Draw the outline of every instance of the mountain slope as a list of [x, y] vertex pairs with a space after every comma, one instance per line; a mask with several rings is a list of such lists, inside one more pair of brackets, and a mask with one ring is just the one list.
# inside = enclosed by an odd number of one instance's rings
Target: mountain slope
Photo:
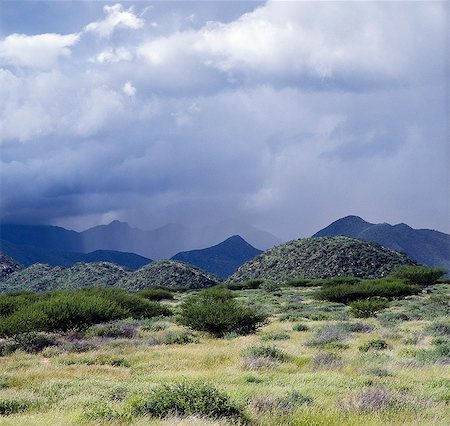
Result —
[[109, 262], [117, 264], [133, 270], [137, 269], [151, 262], [153, 260], [131, 253], [108, 250], [99, 250], [88, 253], [84, 253], [56, 251], [30, 246], [14, 244], [4, 240], [0, 240], [0, 250], [4, 253], [20, 262], [23, 266], [27, 266], [37, 263], [46, 264], [54, 266], [60, 266], [69, 267], [79, 262], [84, 262], [88, 263], [95, 262]]
[[339, 237], [319, 237], [294, 240], [275, 247], [265, 252], [241, 266], [228, 280], [240, 282], [251, 279], [259, 278], [282, 282], [297, 278], [327, 278], [337, 276], [354, 276], [364, 278], [382, 277], [387, 275], [398, 266], [415, 263], [404, 255], [395, 251], [383, 247], [376, 243], [363, 241], [347, 237], [337, 236]]
[[356, 216], [347, 216], [336, 221], [325, 228], [317, 232], [313, 237], [344, 235], [368, 241], [373, 241], [392, 249], [406, 253], [410, 258], [421, 264], [433, 267], [441, 267], [448, 270], [450, 269], [450, 235], [438, 231], [425, 229], [415, 229], [405, 224], [391, 225], [386, 223], [380, 224], [371, 224]]
[[183, 252], [181, 252], [172, 257], [173, 260], [178, 260], [193, 265], [210, 272], [222, 278], [225, 278], [232, 274], [239, 266], [261, 253], [261, 251], [248, 244], [242, 237], [235, 235], [216, 245], [208, 248]]
[[13, 259], [5, 254], [0, 252], [0, 279], [3, 279], [16, 272], [17, 272], [21, 269], [21, 265]]

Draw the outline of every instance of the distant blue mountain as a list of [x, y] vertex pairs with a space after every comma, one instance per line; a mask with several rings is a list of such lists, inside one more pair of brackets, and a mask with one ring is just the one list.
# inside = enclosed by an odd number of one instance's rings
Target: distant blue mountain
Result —
[[176, 224], [168, 224], [153, 230], [143, 230], [132, 227], [127, 223], [115, 220], [107, 225], [99, 225], [81, 232], [74, 231], [55, 226], [41, 225], [0, 224], [0, 239], [15, 245], [38, 248], [46, 251], [80, 253], [88, 253], [99, 250], [108, 250], [138, 254], [147, 258], [156, 259], [169, 258], [182, 251], [191, 250], [198, 247], [209, 247], [220, 242], [231, 235], [241, 235], [253, 245], [261, 249], [266, 249], [280, 243], [280, 240], [271, 234], [240, 221], [234, 220], [228, 220], [212, 225], [197, 227], [192, 227]]
[[410, 258], [421, 264], [433, 267], [439, 267], [450, 270], [450, 235], [438, 231], [425, 229], [415, 229], [403, 223], [395, 225], [391, 225], [387, 223], [377, 224], [370, 223], [357, 216], [347, 216], [336, 221], [314, 234], [313, 237], [334, 236], [341, 235], [376, 242], [386, 247], [406, 253]]
[[47, 264], [53, 266], [58, 266], [69, 267], [79, 262], [89, 263], [100, 262], [111, 262], [125, 267], [129, 269], [135, 270], [151, 262], [151, 259], [131, 253], [108, 250], [98, 250], [88, 253], [58, 251], [24, 245], [14, 244], [4, 240], [0, 240], [0, 252], [1, 252], [11, 257], [25, 267], [37, 263]]
[[182, 261], [198, 267], [214, 274], [224, 279], [236, 271], [236, 269], [247, 261], [263, 252], [255, 248], [238, 235], [235, 235], [218, 244], [204, 249], [181, 252], [172, 257], [172, 259]]

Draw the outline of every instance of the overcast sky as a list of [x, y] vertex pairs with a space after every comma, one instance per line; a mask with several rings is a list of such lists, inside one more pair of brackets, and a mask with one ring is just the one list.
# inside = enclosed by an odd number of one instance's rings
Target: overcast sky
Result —
[[0, 78], [1, 210], [3, 222], [48, 223], [79, 229], [118, 219], [148, 230], [166, 223], [206, 223], [237, 217], [286, 239], [308, 236], [338, 218], [352, 213], [372, 222], [407, 223], [414, 227], [450, 231], [448, 61], [448, 4], [444, 2], [203, 2], [8, 2], [0, 4]]

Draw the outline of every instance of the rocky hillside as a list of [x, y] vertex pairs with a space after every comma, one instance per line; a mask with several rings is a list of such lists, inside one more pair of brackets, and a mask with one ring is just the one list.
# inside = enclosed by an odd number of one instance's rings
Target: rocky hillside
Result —
[[15, 272], [19, 271], [21, 269], [21, 265], [13, 259], [10, 257], [2, 253], [0, 253], [0, 279], [3, 279], [12, 274]]
[[233, 273], [241, 265], [261, 253], [261, 249], [260, 251], [245, 241], [242, 237], [235, 235], [214, 246], [203, 249], [180, 252], [171, 259], [181, 261], [198, 267], [214, 274], [224, 279]]
[[176, 288], [188, 288], [193, 289], [210, 287], [217, 284], [221, 279], [209, 273], [198, 268], [179, 261], [167, 260], [159, 260], [147, 265], [123, 278], [117, 285], [118, 286], [133, 291], [154, 287], [161, 286]]
[[76, 289], [86, 287], [100, 287], [113, 286], [120, 280], [131, 272], [118, 265], [106, 262], [100, 262], [98, 263], [78, 263], [69, 268], [58, 267], [42, 264], [34, 264], [26, 268], [12, 274], [5, 279], [0, 281], [0, 291], [4, 292], [27, 291], [40, 291], [60, 289]]
[[414, 262], [402, 254], [390, 249], [385, 248], [376, 243], [363, 241], [347, 237], [323, 237], [294, 240], [280, 245], [265, 252], [241, 266], [228, 280], [240, 282], [251, 279], [260, 278], [282, 282], [297, 278], [325, 278], [337, 276], [354, 276], [364, 278], [372, 278], [386, 276], [396, 267], [407, 264], [414, 264]]

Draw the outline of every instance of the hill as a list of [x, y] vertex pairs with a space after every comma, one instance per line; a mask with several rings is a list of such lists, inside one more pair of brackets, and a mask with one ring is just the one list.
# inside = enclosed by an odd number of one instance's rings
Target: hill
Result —
[[0, 279], [1, 279], [5, 278], [21, 269], [21, 265], [13, 259], [3, 253], [0, 253]]
[[151, 259], [132, 253], [122, 252], [110, 250], [98, 250], [93, 252], [87, 253], [56, 251], [38, 247], [14, 244], [1, 239], [0, 244], [2, 252], [3, 252], [15, 259], [24, 266], [28, 266], [37, 263], [41, 263], [56, 266], [70, 267], [76, 263], [82, 262], [86, 263], [99, 262], [111, 262], [133, 270], [137, 269], [151, 262]]
[[347, 216], [336, 221], [314, 234], [313, 237], [333, 236], [342, 235], [369, 241], [374, 241], [384, 246], [398, 251], [403, 252], [418, 263], [433, 267], [439, 267], [450, 270], [450, 235], [438, 231], [425, 229], [415, 229], [403, 223], [395, 225], [391, 225], [387, 223], [379, 224], [373, 224], [365, 221], [361, 218], [357, 216]]
[[97, 263], [78, 263], [69, 268], [55, 267], [43, 264], [34, 264], [10, 275], [5, 279], [0, 282], [0, 292], [33, 291], [39, 292], [48, 290], [65, 289], [76, 289], [86, 287], [103, 287], [114, 286], [118, 281], [131, 272], [118, 265], [106, 262], [101, 262]]
[[309, 278], [314, 279], [341, 276], [354, 276], [364, 278], [372, 278], [385, 276], [398, 266], [415, 263], [404, 255], [395, 251], [383, 247], [376, 243], [363, 241], [347, 237], [320, 237], [295, 240], [282, 244], [263, 253], [241, 266], [228, 280], [238, 282], [258, 278], [273, 280], [277, 282], [282, 282], [297, 278]]
[[132, 291], [161, 286], [176, 288], [196, 289], [210, 287], [219, 283], [220, 279], [213, 275], [194, 266], [182, 262], [171, 260], [159, 260], [151, 263], [125, 277], [117, 283], [117, 286]]
[[235, 235], [216, 245], [208, 248], [183, 252], [181, 252], [172, 257], [173, 260], [178, 260], [196, 266], [225, 279], [234, 272], [241, 265], [261, 253], [261, 251], [255, 248], [244, 240], [241, 236]]

